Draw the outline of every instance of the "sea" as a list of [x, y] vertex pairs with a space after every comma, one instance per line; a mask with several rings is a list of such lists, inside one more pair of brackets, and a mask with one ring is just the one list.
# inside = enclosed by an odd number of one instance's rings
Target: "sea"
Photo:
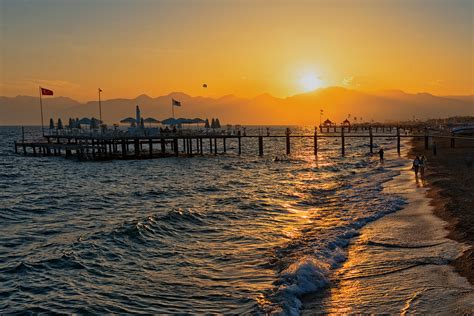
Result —
[[[382, 146], [387, 159], [381, 164], [377, 155], [370, 155], [368, 138], [346, 138], [346, 155], [341, 157], [341, 138], [320, 138], [318, 156], [314, 156], [312, 138], [293, 138], [291, 146], [292, 154], [285, 156], [285, 138], [264, 139], [264, 157], [259, 157], [257, 139], [242, 139], [242, 155], [238, 156], [236, 142], [227, 142], [227, 154], [165, 158], [148, 160], [80, 161], [58, 157], [32, 157], [14, 153], [13, 142], [21, 138], [21, 127], [0, 127], [0, 313], [74, 313], [78, 314], [127, 313], [156, 314], [192, 313], [261, 314], [271, 313], [298, 314], [302, 307], [302, 297], [329, 288], [337, 281], [339, 269], [347, 259], [347, 247], [365, 225], [400, 209], [407, 203], [403, 196], [383, 191], [383, 185], [398, 175], [408, 160], [396, 154], [396, 138], [384, 137], [375, 139], [375, 153]], [[313, 134], [314, 127], [291, 126], [292, 134]], [[39, 127], [25, 127], [26, 138], [37, 137], [41, 132]], [[248, 126], [246, 134], [267, 133], [264, 127]], [[283, 135], [286, 127], [270, 126], [271, 135]]]

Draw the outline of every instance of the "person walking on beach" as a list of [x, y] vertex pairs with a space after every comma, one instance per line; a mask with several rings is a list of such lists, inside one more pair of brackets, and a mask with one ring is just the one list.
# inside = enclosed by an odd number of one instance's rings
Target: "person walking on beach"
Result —
[[425, 166], [426, 158], [422, 155], [419, 160], [419, 169], [421, 177], [424, 178]]
[[416, 156], [416, 157], [413, 162], [413, 166], [412, 169], [414, 170], [416, 178], [417, 176], [418, 178], [418, 174], [420, 165], [420, 160], [419, 156]]
[[384, 161], [384, 152], [383, 148], [380, 148], [379, 152], [377, 153], [379, 153], [380, 161], [382, 164]]

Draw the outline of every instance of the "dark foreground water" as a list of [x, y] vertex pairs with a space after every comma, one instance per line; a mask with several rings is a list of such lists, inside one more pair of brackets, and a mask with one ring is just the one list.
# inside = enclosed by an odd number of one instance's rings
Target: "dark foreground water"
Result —
[[[284, 154], [284, 139], [266, 141], [264, 158], [257, 157], [257, 140], [243, 140], [244, 149], [241, 158], [234, 153], [236, 144], [228, 144], [229, 155], [188, 158], [172, 158], [136, 161], [80, 162], [54, 157], [24, 157], [13, 153], [12, 141], [21, 137], [19, 127], [0, 127], [0, 312], [134, 313], [261, 313], [275, 311], [298, 313], [302, 294], [320, 291], [336, 277], [335, 271], [346, 259], [346, 245], [365, 224], [399, 208], [405, 202], [399, 197], [382, 192], [382, 184], [399, 174], [398, 167], [404, 163], [394, 153], [395, 140], [379, 139], [378, 144], [385, 146], [389, 160], [383, 165], [368, 155], [368, 140], [349, 139], [346, 158], [340, 158], [340, 139], [320, 140], [320, 156], [315, 160], [312, 151], [312, 139], [294, 141], [292, 145], [293, 154], [290, 161], [274, 162], [274, 156]], [[272, 133], [283, 133], [283, 129], [273, 128]], [[36, 133], [39, 129], [29, 128], [26, 133]]]

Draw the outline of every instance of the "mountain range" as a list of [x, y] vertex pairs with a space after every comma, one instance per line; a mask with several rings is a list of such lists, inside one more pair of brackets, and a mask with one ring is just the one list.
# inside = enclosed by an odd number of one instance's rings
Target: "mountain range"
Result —
[[[285, 98], [278, 98], [266, 93], [252, 98], [243, 98], [232, 95], [215, 98], [199, 96], [194, 97], [181, 92], [176, 92], [154, 98], [144, 94], [132, 99], [109, 99], [101, 102], [103, 119], [108, 124], [117, 123], [125, 117], [135, 117], [135, 106], [139, 105], [143, 117], [153, 117], [161, 120], [171, 116], [171, 99], [179, 100], [183, 106], [175, 108], [175, 116], [190, 118], [210, 118], [218, 117], [224, 124], [271, 124], [286, 125], [297, 124], [318, 125], [320, 118], [320, 109], [323, 109], [322, 120], [328, 118], [339, 123], [350, 115], [364, 121], [394, 121], [435, 118], [462, 115], [474, 116], [474, 95], [462, 96], [437, 96], [427, 93], [410, 94], [399, 90], [390, 90], [371, 92], [366, 92], [338, 87], [329, 87]], [[0, 125], [40, 125], [40, 109], [38, 97], [26, 96], [7, 97], [0, 96]], [[66, 123], [69, 117], [99, 117], [98, 101], [91, 101], [84, 103], [65, 97], [43, 97], [43, 109], [46, 124], [51, 116], [56, 120], [59, 116]]]

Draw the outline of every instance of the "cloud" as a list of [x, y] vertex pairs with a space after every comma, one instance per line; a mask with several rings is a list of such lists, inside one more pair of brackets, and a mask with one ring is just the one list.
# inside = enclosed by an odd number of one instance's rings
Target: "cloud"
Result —
[[63, 80], [51, 80], [41, 79], [31, 78], [33, 79], [28, 79], [24, 80], [26, 83], [41, 86], [55, 88], [64, 89], [68, 90], [71, 89], [76, 89], [80, 88], [80, 85], [69, 81]]

